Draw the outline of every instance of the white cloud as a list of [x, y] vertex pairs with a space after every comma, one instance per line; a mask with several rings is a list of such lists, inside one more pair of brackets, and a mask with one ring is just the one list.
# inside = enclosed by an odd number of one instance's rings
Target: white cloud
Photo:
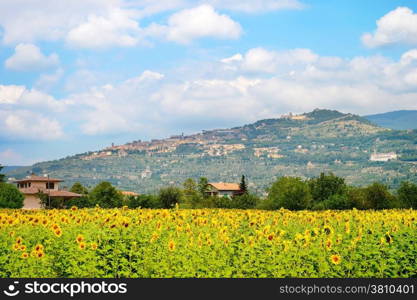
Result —
[[362, 42], [368, 47], [378, 47], [388, 45], [400, 44], [413, 45], [417, 45], [417, 15], [410, 8], [404, 7], [399, 7], [394, 10], [389, 12], [377, 21], [377, 27], [374, 33], [365, 33], [362, 37]]
[[[242, 30], [238, 24], [227, 16], [217, 13], [214, 9], [252, 13], [261, 13], [285, 9], [300, 9], [304, 5], [297, 0], [261, 0], [257, 1], [245, 0], [173, 0], [165, 1], [143, 0], [1, 0], [0, 4], [0, 28], [2, 33], [1, 37], [4, 44], [9, 45], [15, 45], [21, 43], [34, 43], [40, 41], [60, 41], [64, 40], [71, 46], [83, 48], [103, 48], [113, 46], [125, 47], [150, 43], [143, 38], [163, 35], [176, 42], [186, 43], [195, 38], [203, 37], [236, 38], [241, 35]], [[140, 28], [138, 21], [147, 18], [163, 13], [174, 13], [168, 20], [168, 26], [154, 24], [146, 28]], [[180, 16], [190, 18], [183, 20]]]
[[12, 104], [16, 102], [21, 96], [24, 91], [25, 91], [25, 87], [24, 86], [10, 85], [0, 85], [0, 104]]
[[238, 54], [229, 58], [221, 60], [222, 62], [227, 64], [234, 63], [240, 63], [242, 69], [246, 71], [255, 72], [275, 73], [281, 71], [287, 71], [288, 68], [293, 68], [299, 66], [303, 66], [317, 62], [319, 58], [319, 56], [308, 49], [295, 49], [284, 51], [271, 51], [260, 47], [248, 50], [244, 56]]
[[239, 11], [249, 13], [254, 13], [271, 11], [287, 9], [300, 9], [305, 6], [297, 0], [259, 0], [255, 1], [251, 0], [209, 0], [208, 3], [219, 9], [226, 9], [235, 11]]
[[71, 102], [67, 100], [57, 100], [49, 94], [43, 92], [36, 89], [27, 90], [24, 86], [8, 85], [0, 85], [0, 110], [2, 105], [8, 105], [8, 107], [13, 107], [17, 110], [22, 109], [30, 109], [31, 111], [46, 112], [61, 112], [65, 110], [68, 105], [71, 105]]
[[222, 59], [220, 61], [227, 64], [237, 62], [239, 62], [243, 60], [243, 56], [239, 53], [237, 54], [236, 54], [230, 57]]
[[141, 31], [137, 22], [133, 19], [131, 14], [128, 10], [113, 9], [107, 17], [94, 15], [89, 15], [87, 22], [83, 23], [69, 31], [66, 40], [69, 45], [81, 48], [103, 48], [113, 46], [133, 46], [137, 45], [140, 39], [139, 35]]
[[242, 27], [228, 16], [215, 11], [212, 6], [206, 5], [201, 5], [197, 7], [182, 10], [169, 17], [167, 26], [159, 27], [161, 32], [165, 35], [168, 40], [184, 44], [190, 43], [194, 39], [209, 37], [223, 39], [236, 39], [240, 37], [242, 33]]
[[56, 138], [61, 138], [68, 129], [78, 135], [98, 135], [130, 133], [140, 136], [164, 136], [170, 133], [244, 124], [264, 118], [271, 118], [290, 111], [303, 112], [319, 107], [364, 114], [402, 109], [417, 109], [417, 49], [404, 53], [398, 61], [379, 55], [346, 59], [338, 57], [322, 57], [308, 49], [293, 49], [278, 51], [254, 48], [243, 54], [203, 63], [164, 71], [164, 73], [148, 70], [137, 76], [121, 81], [109, 81], [105, 84], [96, 82], [93, 87], [74, 92], [63, 99], [56, 99], [36, 89], [27, 89], [17, 86], [0, 86], [0, 136], [24, 138], [23, 132], [34, 130], [28, 125], [41, 123], [50, 125]]
[[89, 14], [94, 13], [100, 15], [106, 13], [109, 9], [120, 6], [121, 2], [118, 0], [64, 0], [60, 1], [52, 0], [2, 0], [0, 3], [0, 26], [4, 29], [3, 40], [4, 44], [31, 43], [41, 40], [54, 41], [64, 38], [68, 31], [73, 28], [84, 22]]
[[47, 118], [41, 114], [26, 110], [10, 111], [0, 109], [0, 135], [4, 138], [23, 140], [54, 140], [63, 137], [63, 132], [61, 126], [57, 120]]
[[35, 88], [43, 90], [47, 90], [53, 86], [61, 79], [64, 74], [64, 70], [62, 68], [58, 68], [55, 72], [51, 73], [49, 73], [41, 74], [38, 79], [35, 83]]
[[48, 56], [45, 56], [36, 45], [30, 44], [20, 44], [15, 47], [15, 53], [5, 61], [5, 68], [16, 71], [36, 71], [43, 70], [55, 67], [59, 64], [59, 59], [57, 54], [53, 53]]

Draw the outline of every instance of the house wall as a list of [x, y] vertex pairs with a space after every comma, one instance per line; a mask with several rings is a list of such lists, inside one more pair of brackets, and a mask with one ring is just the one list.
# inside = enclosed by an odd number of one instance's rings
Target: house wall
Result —
[[27, 195], [27, 194], [23, 196], [25, 196], [23, 208], [26, 209], [38, 209], [42, 208], [41, 205], [40, 199], [35, 195]]
[[[42, 190], [46, 189], [46, 185], [47, 181], [43, 182], [31, 182], [31, 186], [29, 187], [34, 188], [38, 188]], [[54, 185], [54, 189], [52, 190], [58, 190], [59, 185], [60, 184], [55, 182]]]

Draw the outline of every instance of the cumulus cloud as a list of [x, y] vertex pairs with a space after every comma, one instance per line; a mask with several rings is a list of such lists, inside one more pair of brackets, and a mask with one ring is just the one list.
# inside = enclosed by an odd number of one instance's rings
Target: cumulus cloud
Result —
[[220, 61], [226, 64], [234, 64], [240, 65], [241, 69], [252, 72], [257, 72], [274, 73], [298, 66], [303, 66], [317, 62], [320, 57], [309, 49], [294, 49], [283, 51], [273, 51], [260, 47], [248, 50], [244, 56], [237, 54], [231, 57], [223, 59]]
[[[201, 68], [197, 65], [158, 72], [149, 70], [118, 83], [111, 82], [73, 92], [63, 99], [56, 99], [36, 89], [27, 89], [17, 86], [0, 86], [0, 121], [0, 131], [3, 135], [23, 137], [23, 132], [29, 130], [29, 123], [41, 123], [50, 125], [56, 138], [63, 135], [67, 129], [64, 124], [71, 124], [71, 129], [81, 135], [99, 135], [133, 133], [139, 138], [145, 136], [164, 136], [169, 133], [239, 125], [265, 118], [275, 117], [288, 112], [306, 112], [318, 107], [334, 109], [361, 114], [365, 114], [402, 109], [417, 109], [417, 49], [408, 50], [397, 60], [378, 55], [349, 58], [321, 56], [308, 49], [292, 49], [281, 51], [253, 48], [246, 52], [204, 63]], [[35, 115], [25, 115], [20, 111], [29, 111]]]
[[22, 140], [52, 140], [60, 138], [64, 135], [60, 124], [57, 120], [48, 118], [41, 114], [26, 110], [10, 111], [0, 109], [0, 135], [4, 138]]
[[219, 14], [212, 6], [204, 4], [193, 8], [182, 10], [170, 16], [166, 25], [160, 25], [154, 24], [148, 28], [148, 33], [155, 35], [162, 35], [168, 40], [183, 44], [187, 44], [195, 39], [207, 37], [223, 39], [236, 39], [240, 37], [242, 33], [242, 27], [228, 16], [223, 14]]
[[104, 14], [110, 9], [120, 6], [120, 1], [116, 0], [65, 0], [61, 1], [51, 0], [2, 0], [0, 3], [0, 25], [3, 29], [3, 40], [4, 44], [30, 43], [41, 40], [54, 41], [64, 38], [69, 30], [84, 22], [90, 13]]
[[36, 71], [43, 70], [55, 67], [59, 64], [59, 59], [57, 54], [53, 53], [48, 56], [45, 56], [36, 45], [30, 44], [20, 44], [15, 47], [15, 53], [5, 61], [5, 68], [16, 71]]
[[75, 47], [86, 48], [103, 48], [111, 46], [136, 46], [141, 38], [139, 37], [141, 30], [138, 23], [132, 18], [132, 14], [128, 10], [112, 9], [107, 17], [95, 15], [89, 15], [87, 22], [83, 23], [76, 27], [70, 30], [66, 38], [68, 44]]
[[50, 95], [44, 92], [40, 91], [36, 89], [32, 89], [28, 90], [24, 86], [8, 85], [0, 85], [0, 110], [4, 106], [11, 107], [17, 110], [22, 109], [29, 109], [32, 111], [45, 112], [49, 111], [54, 113], [64, 111], [72, 103], [68, 100], [57, 100]]
[[0, 85], [0, 104], [12, 104], [16, 102], [21, 96], [25, 90], [25, 86], [9, 85]]
[[[297, 0], [263, 0], [259, 1], [241, 0], [202, 0], [198, 1], [190, 0], [157, 1], [145, 0], [40, 0], [1, 0], [0, 5], [0, 27], [2, 31], [2, 42], [7, 45], [15, 45], [21, 43], [34, 43], [40, 41], [66, 41], [69, 46], [84, 48], [103, 48], [112, 46], [127, 47], [140, 44], [147, 45], [151, 43], [145, 39], [163, 35], [172, 41], [186, 43], [195, 38], [205, 37], [228, 38], [238, 38], [242, 32], [241, 26], [226, 15], [218, 13], [215, 9], [251, 13], [261, 13], [283, 9], [300, 9], [304, 5]], [[140, 28], [139, 20], [162, 13], [160, 12], [173, 13], [168, 19], [168, 25], [154, 24], [148, 28]]]
[[394, 10], [389, 12], [377, 21], [377, 27], [374, 33], [366, 33], [362, 35], [362, 41], [366, 46], [371, 48], [376, 47], [399, 44], [413, 45], [417, 45], [417, 14], [413, 12], [410, 8], [404, 7], [399, 7]]
[[42, 90], [47, 90], [56, 84], [61, 79], [64, 74], [64, 70], [62, 68], [58, 68], [55, 72], [51, 73], [45, 73], [40, 75], [38, 79], [35, 83], [35, 87]]

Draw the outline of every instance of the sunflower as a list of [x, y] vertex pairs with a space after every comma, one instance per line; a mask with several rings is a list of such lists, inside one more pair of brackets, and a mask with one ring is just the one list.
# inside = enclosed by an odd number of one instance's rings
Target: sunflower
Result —
[[341, 257], [339, 255], [335, 254], [336, 255], [331, 255], [330, 257], [330, 261], [334, 264], [336, 265], [340, 264], [341, 261]]
[[21, 245], [19, 250], [24, 251], [26, 250], [26, 246], [25, 245]]
[[45, 255], [43, 251], [40, 251], [36, 253], [36, 257], [39, 258], [43, 258]]
[[97, 243], [92, 243], [91, 246], [92, 251], [93, 250], [97, 250], [98, 246]]
[[80, 243], [84, 241], [84, 239], [83, 235], [79, 234], [78, 236], [77, 234], [76, 241], [78, 243]]
[[174, 241], [170, 240], [172, 241], [169, 241], [168, 245], [168, 249], [171, 251], [174, 251], [176, 246]]
[[325, 246], [326, 250], [331, 250], [332, 246], [332, 241], [329, 239], [325, 241]]
[[17, 237], [16, 240], [15, 244], [16, 243], [17, 244], [21, 244], [23, 240], [21, 237]]
[[77, 206], [72, 206], [71, 209], [72, 211], [76, 211], [78, 209]]
[[62, 230], [59, 228], [54, 231], [55, 236], [60, 237], [62, 234]]
[[34, 249], [35, 249], [36, 252], [42, 252], [44, 248], [43, 245], [39, 244], [37, 244]]
[[330, 226], [326, 225], [323, 227], [323, 232], [327, 235], [328, 235], [332, 234], [333, 230]]
[[21, 258], [24, 258], [25, 259], [29, 257], [29, 254], [27, 252], [23, 252], [21, 256]]
[[84, 242], [80, 242], [79, 241], [78, 246], [80, 250], [84, 250], [86, 248], [86, 244]]

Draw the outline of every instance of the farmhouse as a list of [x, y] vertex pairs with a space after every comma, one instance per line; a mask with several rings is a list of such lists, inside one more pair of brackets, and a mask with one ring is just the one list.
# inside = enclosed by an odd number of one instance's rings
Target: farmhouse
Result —
[[82, 195], [59, 189], [59, 183], [63, 181], [59, 179], [42, 176], [37, 176], [33, 174], [23, 179], [14, 181], [17, 185], [18, 189], [23, 193], [25, 198], [23, 208], [26, 209], [37, 209], [42, 208], [41, 202], [38, 196], [40, 192], [45, 194], [52, 199], [53, 198], [59, 198], [70, 199], [76, 197], [80, 197]]
[[239, 186], [239, 184], [233, 183], [229, 183], [219, 182], [217, 183], [210, 183], [208, 184], [209, 188], [207, 193], [212, 196], [217, 196], [221, 197], [225, 196], [230, 197], [237, 195], [241, 195], [243, 193]]

